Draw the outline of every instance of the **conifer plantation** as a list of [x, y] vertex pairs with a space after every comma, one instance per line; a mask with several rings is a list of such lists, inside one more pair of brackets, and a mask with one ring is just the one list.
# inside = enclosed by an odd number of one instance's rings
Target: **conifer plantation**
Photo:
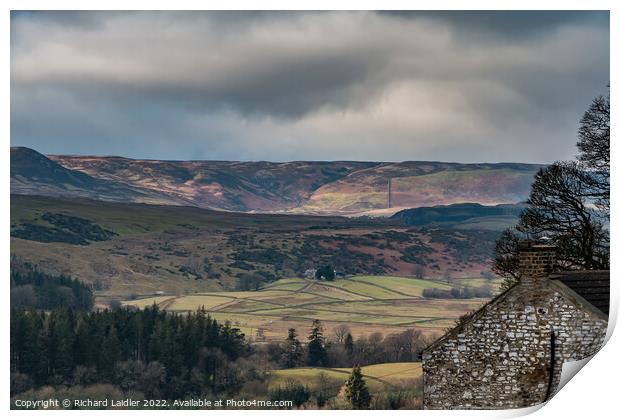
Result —
[[258, 373], [239, 360], [250, 356], [251, 350], [239, 330], [219, 323], [201, 311], [184, 315], [169, 314], [153, 306], [139, 311], [120, 309], [95, 312], [80, 312], [69, 309], [57, 309], [47, 312], [33, 310], [13, 309], [11, 315], [11, 369], [13, 376], [12, 392], [20, 392], [33, 386], [52, 385], [87, 385], [97, 383], [113, 384], [121, 388], [142, 392], [148, 398], [179, 398], [190, 395], [225, 394], [238, 391], [244, 382], [253, 380]]

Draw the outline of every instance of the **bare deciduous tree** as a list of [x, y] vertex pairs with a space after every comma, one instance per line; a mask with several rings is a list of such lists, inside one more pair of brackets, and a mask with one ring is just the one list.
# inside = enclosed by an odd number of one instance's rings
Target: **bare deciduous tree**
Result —
[[349, 327], [343, 324], [337, 326], [334, 330], [335, 339], [336, 343], [343, 345], [347, 334], [351, 333]]
[[610, 185], [609, 181], [610, 167], [610, 100], [609, 95], [605, 96], [600, 96], [594, 99], [592, 103], [581, 119], [578, 135], [579, 140], [577, 144], [579, 151], [578, 160], [592, 175], [590, 182], [590, 194], [600, 208], [609, 216]]
[[600, 220], [596, 218], [588, 202], [590, 195], [590, 176], [580, 168], [577, 162], [559, 162], [542, 170], [536, 175], [527, 207], [522, 214], [518, 230], [533, 237], [548, 236], [558, 247], [558, 264], [564, 269], [605, 269], [609, 267], [607, 250], [609, 238]]
[[557, 247], [557, 266], [564, 270], [587, 269], [609, 269], [609, 234], [604, 221], [609, 218], [609, 143], [610, 139], [609, 116], [609, 98], [597, 97], [582, 118], [580, 123], [578, 147], [580, 151], [577, 161], [557, 162], [541, 170], [536, 174], [526, 208], [521, 215], [518, 225], [503, 232], [496, 244], [494, 271], [506, 278], [505, 288], [520, 278], [517, 252], [519, 240], [546, 237]]

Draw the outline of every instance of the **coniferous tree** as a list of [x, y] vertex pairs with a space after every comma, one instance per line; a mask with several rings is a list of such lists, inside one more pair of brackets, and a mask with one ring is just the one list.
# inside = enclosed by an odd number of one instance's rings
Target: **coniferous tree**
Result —
[[315, 276], [318, 280], [324, 279], [329, 281], [333, 281], [335, 278], [335, 271], [332, 266], [328, 265], [327, 265], [317, 269]]
[[327, 366], [327, 352], [326, 352], [322, 325], [319, 320], [313, 320], [311, 333], [308, 338], [308, 364], [311, 366]]
[[90, 341], [88, 331], [88, 327], [86, 322], [82, 321], [77, 327], [75, 334], [74, 346], [73, 351], [75, 357], [74, 359], [76, 366], [85, 366], [90, 363], [89, 357], [91, 353], [90, 345]]
[[345, 351], [350, 358], [353, 354], [354, 348], [353, 338], [351, 334], [352, 333], [347, 333], [346, 337], [345, 335], [344, 345]]
[[296, 331], [293, 327], [288, 330], [288, 335], [284, 346], [283, 361], [282, 363], [285, 368], [290, 368], [298, 366], [300, 364], [302, 356], [302, 349], [300, 341], [298, 340]]
[[51, 368], [49, 338], [45, 323], [47, 322], [48, 318], [44, 313], [29, 312], [30, 316], [34, 319], [34, 324], [37, 331], [36, 338], [36, 355], [37, 359], [33, 366], [29, 366], [26, 372], [32, 375], [33, 380], [38, 384], [45, 384], [49, 377]]
[[67, 377], [73, 372], [74, 364], [73, 354], [74, 346], [74, 338], [73, 317], [70, 310], [61, 310], [51, 315], [49, 321], [49, 341], [51, 357], [50, 356], [51, 367], [53, 374], [63, 377]]
[[100, 351], [99, 364], [99, 369], [107, 380], [113, 378], [115, 364], [120, 360], [119, 354], [120, 346], [116, 328], [111, 326], [105, 338], [103, 339]]
[[11, 371], [18, 371], [26, 374], [37, 363], [38, 357], [38, 345], [39, 340], [35, 317], [29, 314], [21, 315], [21, 312], [13, 311], [11, 315]]
[[360, 366], [355, 366], [352, 371], [351, 375], [345, 383], [345, 396], [347, 400], [351, 405], [353, 409], [368, 409], [371, 397], [363, 377]]

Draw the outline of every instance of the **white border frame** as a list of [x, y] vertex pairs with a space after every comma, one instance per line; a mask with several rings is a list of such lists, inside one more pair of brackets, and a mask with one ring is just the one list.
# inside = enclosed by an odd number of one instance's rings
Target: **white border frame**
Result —
[[[10, 143], [10, 10], [183, 10], [253, 10], [257, 9], [276, 10], [280, 9], [295, 10], [443, 10], [610, 10], [611, 40], [610, 62], [611, 66], [610, 78], [615, 79], [618, 57], [617, 50], [619, 34], [618, 2], [608, 1], [506, 0], [501, 3], [481, 0], [438, 0], [434, 1], [374, 0], [343, 1], [337, 0], [293, 1], [281, 0], [246, 0], [214, 1], [182, 0], [169, 1], [157, 0], [146, 1], [128, 0], [91, 0], [87, 1], [71, 0], [4, 0], [1, 7], [4, 13], [0, 17], [2, 40], [1, 49], [4, 65], [0, 67], [2, 96], [0, 119], [5, 141]], [[540, 419], [545, 418], [582, 419], [592, 417], [608, 418], [616, 409], [617, 390], [616, 383], [620, 373], [618, 358], [620, 343], [618, 338], [611, 335], [616, 322], [618, 307], [618, 287], [614, 284], [619, 252], [612, 246], [612, 308], [610, 314], [610, 327], [607, 338], [608, 343], [577, 376], [539, 411], [540, 406], [531, 409], [484, 411], [390, 411], [389, 415], [395, 418], [459, 418], [470, 419], [515, 417], [531, 413], [531, 418]], [[88, 411], [54, 411], [12, 411], [8, 414], [16, 418], [80, 418], [86, 415], [95, 419], [117, 416], [121, 418], [168, 418], [170, 411]], [[337, 411], [282, 411], [276, 410], [254, 411], [223, 411], [183, 411], [182, 416], [223, 419], [250, 417], [257, 419], [288, 418], [292, 415], [306, 418], [317, 416], [336, 419], [344, 413]], [[3, 379], [0, 397], [3, 409], [9, 411], [9, 348], [8, 343], [9, 325], [9, 293], [3, 293], [4, 309], [2, 320], [2, 329], [6, 342], [1, 351]], [[4, 221], [0, 235], [3, 240], [1, 253], [7, 270], [10, 254], [10, 209], [7, 201], [1, 209]], [[4, 176], [1, 185], [3, 197], [10, 197], [9, 171], [10, 167], [9, 144], [5, 144], [1, 160]], [[614, 79], [611, 92], [612, 115], [616, 115], [618, 95], [614, 94], [615, 90]], [[620, 177], [612, 164], [612, 186], [618, 185]], [[354, 414], [361, 419], [371, 418], [375, 412], [367, 411]], [[612, 118], [613, 133], [617, 133], [618, 125]], [[615, 231], [615, 215], [611, 220], [611, 232]], [[613, 202], [612, 209], [620, 204]], [[5, 278], [5, 289], [9, 283]]]

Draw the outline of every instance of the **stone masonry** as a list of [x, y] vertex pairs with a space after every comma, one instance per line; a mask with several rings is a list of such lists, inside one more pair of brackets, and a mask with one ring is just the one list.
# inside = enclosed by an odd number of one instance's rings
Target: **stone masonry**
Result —
[[553, 263], [553, 248], [545, 245], [526, 244], [520, 251], [520, 265], [522, 280], [487, 304], [429, 347], [423, 351], [424, 405], [425, 409], [492, 408], [519, 408], [542, 403], [551, 397], [558, 387], [563, 362], [582, 359], [593, 354], [603, 345], [607, 327], [607, 315], [557, 279], [550, 279], [548, 275]]

